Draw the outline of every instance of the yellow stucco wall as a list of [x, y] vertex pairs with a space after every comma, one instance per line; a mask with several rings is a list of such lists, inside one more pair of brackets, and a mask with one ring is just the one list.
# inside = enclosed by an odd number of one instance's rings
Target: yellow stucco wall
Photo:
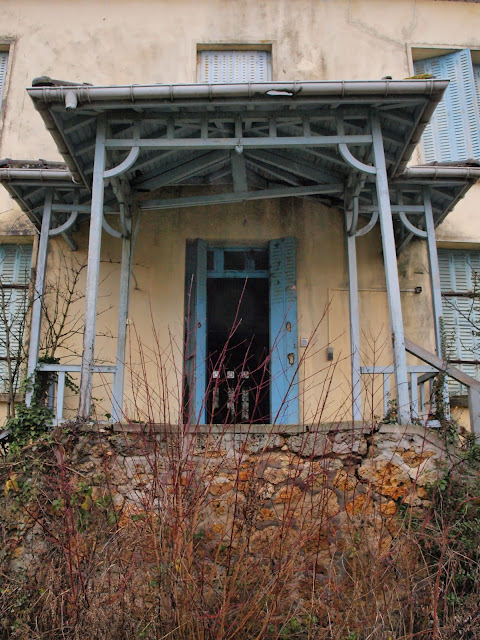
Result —
[[[196, 45], [208, 43], [271, 44], [274, 80], [379, 79], [387, 74], [400, 79], [412, 74], [412, 51], [417, 47], [480, 48], [480, 4], [431, 0], [217, 0], [142, 0], [75, 1], [3, 0], [0, 42], [10, 43], [9, 74], [2, 109], [0, 157], [61, 159], [24, 89], [38, 75], [97, 84], [117, 84], [196, 81]], [[297, 238], [299, 321], [299, 337], [309, 337], [326, 307], [325, 316], [314, 339], [319, 352], [304, 363], [305, 377], [310, 381], [304, 393], [304, 418], [311, 420], [325, 373], [313, 379], [310, 375], [327, 367], [326, 346], [332, 344], [339, 362], [324, 419], [339, 417], [348, 378], [348, 301], [345, 252], [341, 214], [305, 200], [287, 201], [143, 214], [134, 257], [130, 334], [132, 363], [138, 364], [135, 330], [144, 343], [151, 344], [152, 324], [158, 329], [159, 343], [165, 347], [174, 336], [176, 359], [168, 375], [173, 387], [181, 364], [185, 242], [187, 238], [239, 242], [261, 242], [291, 234]], [[360, 299], [365, 360], [373, 343], [388, 342], [388, 318], [379, 235], [377, 231], [358, 241]], [[414, 240], [399, 262], [406, 335], [433, 349], [427, 262], [424, 243]], [[116, 333], [120, 242], [104, 235], [99, 331]], [[475, 219], [480, 190], [476, 186], [439, 228], [439, 240], [446, 245], [480, 246], [480, 227]], [[0, 235], [33, 233], [30, 226], [3, 189], [0, 193]], [[112, 362], [115, 340], [100, 336], [96, 356]], [[86, 227], [75, 235], [80, 248], [76, 259], [85, 260]], [[388, 348], [380, 357], [385, 365], [392, 359]], [[422, 286], [422, 294], [412, 293], [415, 286]], [[53, 257], [62, 241], [53, 244]]]
[[[137, 418], [145, 417], [145, 380], [150, 386], [151, 417], [163, 422], [164, 392], [159, 391], [164, 381], [168, 390], [170, 419], [175, 419], [183, 364], [185, 249], [187, 239], [202, 238], [213, 244], [262, 245], [275, 238], [291, 236], [296, 238], [297, 258], [298, 335], [309, 339], [308, 349], [299, 349], [301, 386], [300, 391], [302, 419], [308, 423], [320, 419], [330, 421], [345, 419], [349, 416], [349, 362], [348, 285], [342, 215], [338, 210], [325, 207], [311, 200], [285, 199], [217, 207], [142, 213], [133, 258], [125, 398], [127, 415]], [[391, 364], [390, 335], [380, 238], [378, 231], [358, 240], [358, 252], [362, 351], [365, 364]], [[431, 329], [428, 272], [423, 246], [413, 243], [406, 253], [400, 267], [404, 308], [408, 310], [405, 321], [407, 334], [414, 340], [422, 340], [430, 349], [434, 347]], [[100, 280], [98, 330], [96, 358], [103, 363], [112, 363], [115, 350], [120, 262], [120, 242], [104, 235]], [[109, 377], [97, 375], [95, 379], [96, 412], [101, 420], [109, 410]], [[49, 259], [50, 272], [56, 273], [58, 264], [68, 256], [62, 242], [53, 243]], [[78, 264], [86, 261], [86, 234], [79, 234], [80, 246], [75, 258]], [[65, 362], [79, 361], [80, 343], [73, 338], [68, 346], [78, 353], [76, 357], [64, 350]], [[378, 416], [382, 413], [377, 393], [371, 411]], [[327, 361], [327, 346], [334, 347], [334, 363]], [[422, 286], [422, 294], [413, 293], [415, 286]], [[75, 397], [66, 402], [74, 409]], [[79, 301], [78, 310], [81, 314], [83, 301]]]

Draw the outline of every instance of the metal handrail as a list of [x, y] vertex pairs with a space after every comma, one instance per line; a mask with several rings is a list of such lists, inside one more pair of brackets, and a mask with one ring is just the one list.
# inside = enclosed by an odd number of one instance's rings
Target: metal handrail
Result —
[[[63, 364], [39, 363], [37, 367], [37, 371], [42, 372], [50, 372], [58, 374], [56, 393], [56, 399], [54, 425], [59, 425], [63, 420], [63, 410], [65, 389], [66, 377], [66, 373], [79, 373], [81, 370], [81, 364]], [[96, 365], [92, 368], [94, 373], [102, 373], [115, 374], [116, 367], [112, 365]]]
[[435, 368], [439, 372], [443, 372], [450, 377], [467, 387], [468, 391], [468, 401], [471, 429], [474, 434], [480, 435], [480, 382], [459, 369], [446, 362], [441, 358], [413, 342], [409, 340], [405, 339], [405, 345], [406, 351]]
[[[426, 404], [426, 399], [424, 387], [425, 382], [430, 381], [438, 374], [438, 370], [431, 366], [421, 365], [411, 365], [407, 367], [407, 373], [410, 378], [409, 388], [410, 392], [410, 407], [412, 416], [417, 417], [425, 412]], [[361, 374], [382, 375], [383, 397], [383, 409], [385, 414], [387, 413], [390, 394], [390, 377], [395, 371], [394, 366], [384, 366], [379, 365], [375, 366], [364, 366], [360, 368]], [[418, 386], [419, 394], [414, 391]]]

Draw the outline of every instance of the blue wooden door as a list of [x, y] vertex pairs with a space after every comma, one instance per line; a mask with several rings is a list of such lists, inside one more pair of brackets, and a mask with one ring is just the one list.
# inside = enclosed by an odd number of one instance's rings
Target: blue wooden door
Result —
[[185, 372], [186, 376], [185, 393], [185, 407], [186, 419], [192, 424], [205, 424], [206, 416], [206, 405], [205, 401], [207, 380], [206, 369], [207, 313], [207, 245], [204, 240], [198, 239], [187, 245], [186, 266], [186, 281], [185, 285], [186, 301]]
[[297, 424], [299, 420], [298, 379], [297, 301], [296, 288], [296, 255], [294, 238], [284, 238], [271, 241], [269, 245], [270, 280], [270, 341], [271, 363], [271, 417], [272, 423], [281, 424]]
[[[297, 424], [299, 420], [298, 377], [297, 303], [296, 288], [296, 255], [294, 238], [275, 239], [269, 243], [270, 337], [270, 353], [271, 359], [270, 374], [271, 422], [278, 424]], [[202, 240], [196, 240], [187, 246], [186, 275], [186, 341], [185, 356], [187, 417], [191, 423], [205, 424], [206, 418], [207, 368], [206, 364], [207, 344], [207, 243]]]

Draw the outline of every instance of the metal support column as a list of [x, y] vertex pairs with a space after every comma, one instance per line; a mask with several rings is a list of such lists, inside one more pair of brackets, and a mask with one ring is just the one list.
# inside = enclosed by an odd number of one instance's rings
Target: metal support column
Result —
[[[441, 322], [442, 314], [442, 304], [441, 287], [435, 231], [431, 198], [431, 191], [430, 187], [423, 187], [423, 196], [425, 212], [425, 225], [427, 233], [427, 244], [429, 264], [433, 312], [437, 355], [444, 360], [442, 340]], [[449, 393], [447, 381], [445, 380], [443, 386], [444, 411], [447, 418], [450, 418], [450, 410]]]
[[101, 246], [104, 192], [105, 151], [106, 123], [104, 116], [100, 116], [97, 121], [97, 127], [92, 192], [87, 274], [85, 306], [85, 319], [79, 402], [79, 417], [83, 419], [89, 419], [91, 410], [96, 322]]
[[378, 115], [373, 115], [372, 120], [373, 148], [376, 170], [376, 184], [381, 230], [387, 294], [389, 307], [390, 323], [392, 338], [398, 409], [398, 419], [400, 424], [408, 424], [410, 420], [410, 405], [403, 321], [397, 263], [389, 190], [381, 127]]
[[30, 406], [32, 400], [34, 388], [34, 382], [33, 378], [38, 364], [38, 359], [40, 340], [41, 321], [48, 247], [48, 242], [51, 219], [53, 193], [53, 189], [47, 189], [46, 192], [42, 220], [37, 259], [34, 297], [32, 309], [29, 351], [27, 369], [27, 378], [30, 382], [26, 390], [25, 399], [27, 406]]
[[120, 292], [118, 314], [117, 348], [116, 361], [116, 367], [114, 377], [112, 399], [112, 421], [121, 423], [123, 415], [123, 399], [126, 347], [130, 281], [132, 241], [130, 236], [122, 238], [122, 253], [120, 283]]
[[440, 324], [442, 315], [442, 303], [440, 277], [433, 215], [431, 199], [431, 192], [429, 187], [424, 187], [423, 191], [423, 195], [425, 211], [425, 220], [427, 235], [427, 244], [430, 274], [432, 298], [433, 312], [435, 327], [435, 334], [437, 355], [442, 358], [442, 341]]
[[350, 333], [351, 367], [352, 393], [352, 420], [362, 420], [361, 376], [360, 367], [360, 342], [359, 319], [358, 283], [357, 272], [356, 243], [355, 235], [350, 235], [347, 229], [346, 236], [349, 287], [349, 299]]

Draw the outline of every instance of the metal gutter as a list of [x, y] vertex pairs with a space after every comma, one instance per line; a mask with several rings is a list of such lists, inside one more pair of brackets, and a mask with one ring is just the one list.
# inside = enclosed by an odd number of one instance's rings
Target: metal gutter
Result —
[[18, 204], [21, 209], [38, 230], [40, 229], [40, 224], [38, 219], [33, 213], [27, 203], [21, 198], [13, 187], [11, 183], [7, 182], [3, 182], [3, 186], [9, 194], [12, 199]]
[[407, 167], [402, 174], [398, 175], [395, 181], [409, 181], [417, 179], [435, 180], [436, 179], [446, 179], [472, 181], [477, 181], [480, 177], [480, 167], [474, 167], [468, 166], [464, 167], [458, 166], [432, 165], [418, 165], [420, 166]]
[[464, 184], [459, 186], [458, 191], [440, 215], [435, 218], [435, 227], [442, 223], [448, 214], [465, 195], [469, 190], [480, 178], [480, 167], [464, 166], [428, 165], [421, 165], [417, 166], [407, 167], [403, 173], [393, 180], [394, 183], [410, 182], [415, 182], [432, 186], [435, 186], [435, 180], [441, 180], [464, 181]]
[[22, 184], [26, 184], [30, 181], [39, 181], [47, 183], [53, 181], [64, 181], [67, 183], [73, 183], [71, 187], [75, 187], [75, 183], [72, 175], [70, 171], [66, 170], [48, 169], [33, 169], [27, 168], [23, 169], [19, 168], [0, 168], [0, 183], [20, 181]]
[[131, 103], [138, 101], [156, 99], [174, 100], [178, 99], [203, 98], [210, 100], [216, 98], [230, 98], [262, 96], [276, 97], [297, 96], [321, 97], [326, 96], [351, 97], [368, 95], [385, 97], [390, 96], [414, 95], [441, 96], [448, 85], [447, 80], [382, 80], [380, 81], [340, 81], [256, 83], [209, 84], [166, 84], [144, 85], [94, 86], [79, 85], [75, 86], [35, 87], [27, 88], [27, 92], [34, 101], [43, 103], [64, 102], [68, 94], [74, 93], [79, 104], [84, 103], [118, 100], [125, 100]]
[[[39, 229], [40, 225], [39, 219], [33, 212], [29, 205], [19, 194], [15, 188], [15, 184], [22, 186], [27, 186], [33, 183], [40, 183], [46, 187], [60, 183], [64, 183], [74, 188], [82, 186], [74, 183], [71, 173], [67, 170], [48, 168], [5, 168], [0, 168], [0, 182], [4, 187], [12, 198], [20, 207], [34, 225]], [[33, 164], [37, 161], [30, 161]], [[8, 162], [8, 160], [4, 161], [0, 162]], [[11, 164], [15, 164], [14, 160]]]

